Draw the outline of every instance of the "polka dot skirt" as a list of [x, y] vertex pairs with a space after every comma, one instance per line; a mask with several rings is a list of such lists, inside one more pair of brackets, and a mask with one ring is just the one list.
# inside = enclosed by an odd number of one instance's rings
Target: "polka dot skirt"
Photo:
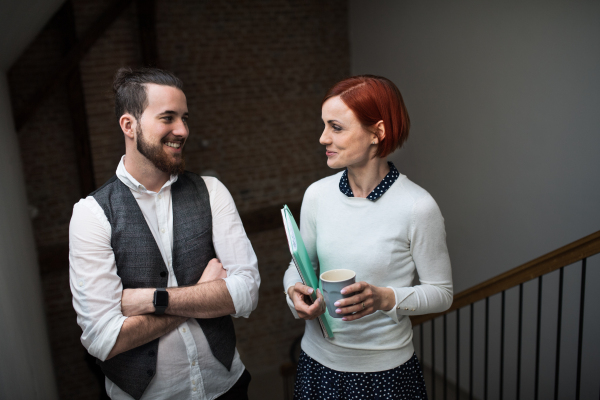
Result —
[[415, 354], [405, 363], [393, 369], [385, 371], [365, 373], [339, 372], [326, 367], [311, 358], [302, 351], [299, 360], [294, 393], [294, 400], [322, 399], [345, 400], [355, 399], [360, 400], [385, 400], [389, 399], [414, 400], [427, 400], [426, 388], [420, 364]]
[[[375, 189], [366, 197], [369, 200], [374, 201], [381, 197], [391, 186], [399, 177], [399, 173], [393, 163], [388, 161], [388, 163], [390, 170], [388, 173]], [[348, 170], [346, 169], [342, 175], [339, 184], [339, 188], [342, 193], [349, 197], [355, 197], [351, 189], [348, 179]]]

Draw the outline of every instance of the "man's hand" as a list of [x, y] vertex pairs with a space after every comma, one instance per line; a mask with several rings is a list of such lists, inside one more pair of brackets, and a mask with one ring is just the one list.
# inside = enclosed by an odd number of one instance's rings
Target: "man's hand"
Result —
[[227, 278], [227, 271], [223, 267], [222, 263], [216, 258], [212, 258], [209, 262], [206, 267], [198, 283], [198, 284], [213, 281], [215, 280]]
[[289, 288], [288, 293], [294, 304], [294, 306], [300, 318], [307, 320], [312, 320], [323, 314], [326, 309], [324, 299], [319, 289], [317, 289], [317, 300], [310, 306], [306, 301], [305, 296], [309, 296], [313, 293], [313, 289], [299, 282], [297, 282], [294, 286]]
[[[127, 317], [154, 313], [155, 309], [153, 304], [155, 288], [144, 288], [142, 289], [124, 289], [122, 293], [121, 306], [122, 314]], [[227, 277], [227, 272], [218, 259], [213, 258], [208, 263], [197, 285], [203, 283], [225, 278]]]
[[[222, 279], [227, 277], [227, 272], [218, 259], [214, 258], [209, 261], [199, 281], [194, 285], [187, 287], [177, 287], [167, 288], [169, 295], [169, 305], [166, 311], [167, 314], [198, 318], [212, 318], [235, 313], [235, 308], [225, 282]], [[123, 315], [129, 317], [155, 313], [155, 308], [153, 303], [155, 288], [144, 288], [142, 289], [126, 289], [122, 291], [121, 309]]]

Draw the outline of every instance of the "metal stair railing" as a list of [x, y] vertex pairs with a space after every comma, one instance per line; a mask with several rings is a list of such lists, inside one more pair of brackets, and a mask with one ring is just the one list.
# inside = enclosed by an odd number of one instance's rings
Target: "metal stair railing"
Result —
[[[600, 329], [592, 330], [588, 338], [584, 339], [584, 321], [600, 321], [600, 302], [593, 302], [586, 308], [586, 283], [588, 258], [600, 253], [600, 231], [581, 239], [455, 295], [452, 307], [443, 313], [411, 317], [419, 357], [426, 366], [431, 368], [433, 378], [428, 383], [431, 399], [531, 399], [580, 399], [582, 395], [582, 377], [587, 384], [585, 397], [599, 398], [600, 392], [599, 374], [600, 368]], [[582, 371], [582, 356], [588, 354], [594, 366]], [[524, 347], [524, 332], [528, 327], [534, 343]], [[578, 314], [577, 323], [571, 324], [564, 317]], [[499, 303], [498, 313], [489, 313], [492, 302]], [[453, 336], [454, 349], [449, 353], [449, 336]], [[442, 380], [441, 392], [437, 391], [436, 376]], [[556, 299], [556, 308], [552, 309], [547, 305]], [[541, 364], [541, 356], [552, 361]], [[577, 336], [576, 347], [569, 339]], [[453, 387], [455, 393], [448, 393], [449, 384]], [[573, 282], [579, 270], [579, 283]], [[598, 291], [588, 292], [588, 296], [595, 296]], [[490, 322], [498, 326], [496, 330], [490, 327]], [[529, 304], [535, 304], [535, 310], [528, 308]], [[545, 345], [553, 338], [553, 346]], [[496, 350], [490, 345], [496, 341]], [[546, 384], [540, 386], [540, 377]], [[581, 268], [572, 265], [580, 262]], [[552, 290], [554, 281], [557, 291]], [[524, 362], [530, 368], [523, 368]], [[574, 371], [567, 368], [574, 365]], [[553, 371], [548, 371], [553, 363]], [[465, 328], [465, 316], [468, 320]]]

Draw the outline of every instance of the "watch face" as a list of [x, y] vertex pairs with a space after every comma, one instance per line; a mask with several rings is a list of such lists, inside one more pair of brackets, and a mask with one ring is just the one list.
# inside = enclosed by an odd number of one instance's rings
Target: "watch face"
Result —
[[168, 292], [166, 291], [156, 291], [155, 294], [155, 306], [162, 307], [164, 307], [168, 306]]

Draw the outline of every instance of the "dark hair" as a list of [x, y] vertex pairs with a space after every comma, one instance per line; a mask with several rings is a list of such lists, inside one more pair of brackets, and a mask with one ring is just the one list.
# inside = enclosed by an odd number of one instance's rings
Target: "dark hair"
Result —
[[359, 75], [342, 80], [333, 86], [327, 93], [322, 104], [330, 98], [337, 96], [351, 109], [364, 127], [371, 127], [379, 121], [383, 121], [385, 129], [385, 138], [379, 142], [376, 155], [381, 158], [385, 157], [404, 144], [408, 136], [410, 125], [410, 120], [400, 92], [396, 85], [387, 78], [371, 75]]
[[136, 119], [140, 118], [148, 104], [146, 84], [155, 84], [169, 86], [182, 90], [183, 86], [182, 81], [170, 72], [155, 68], [142, 68], [133, 70], [130, 68], [120, 68], [117, 72], [113, 84], [113, 90], [115, 97], [115, 113], [118, 120], [125, 113], [131, 113]]

